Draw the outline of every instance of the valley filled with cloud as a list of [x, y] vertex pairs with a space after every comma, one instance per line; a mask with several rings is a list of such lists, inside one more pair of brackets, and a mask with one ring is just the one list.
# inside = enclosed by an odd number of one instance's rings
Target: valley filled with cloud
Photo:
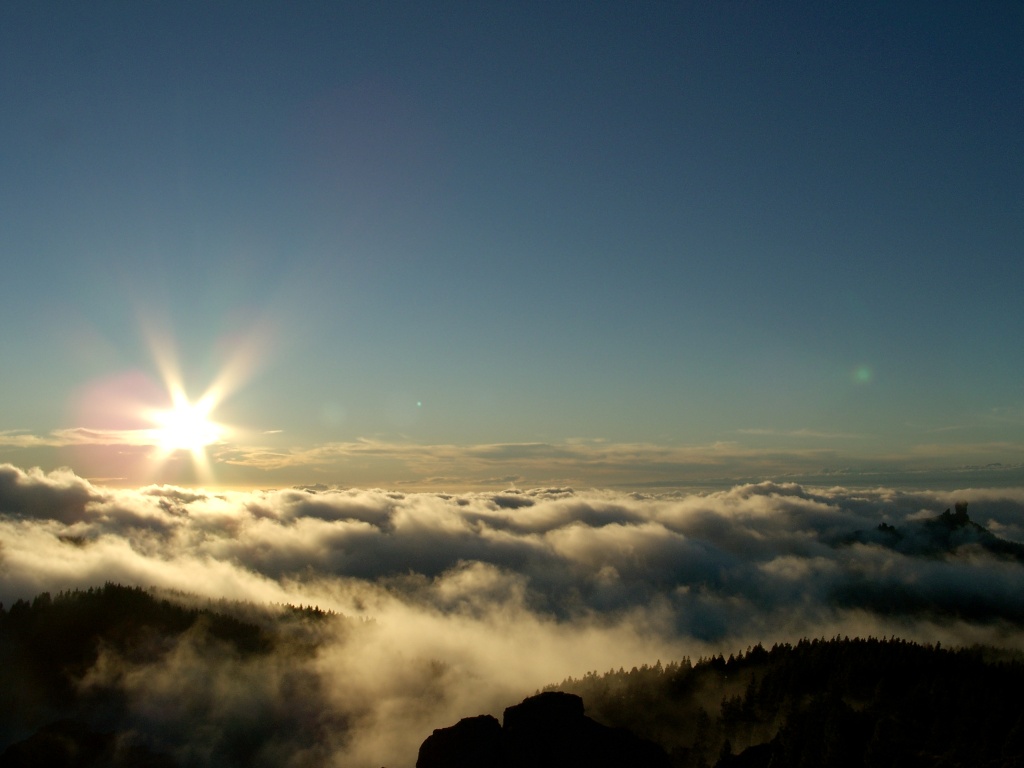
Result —
[[[281, 651], [248, 657], [185, 634], [158, 666], [104, 652], [79, 684], [116, 686], [148, 731], [182, 729], [184, 722], [239, 723], [260, 713], [316, 725], [318, 746], [277, 745], [297, 765], [336, 759], [347, 765], [412, 764], [422, 738], [459, 718], [499, 709], [569, 675], [733, 651], [806, 637], [891, 636], [947, 645], [989, 644], [1023, 650], [1024, 604], [1024, 490], [967, 488], [956, 492], [826, 488], [767, 482], [712, 492], [629, 493], [551, 488], [456, 494], [313, 488], [217, 493], [164, 485], [128, 490], [97, 486], [65, 469], [48, 473], [0, 465], [0, 599], [8, 608], [18, 599], [111, 583], [139, 586], [201, 606], [236, 600], [270, 612], [283, 604], [313, 606], [339, 614], [313, 628], [308, 652]], [[189, 749], [202, 750], [203, 732], [189, 730]]]

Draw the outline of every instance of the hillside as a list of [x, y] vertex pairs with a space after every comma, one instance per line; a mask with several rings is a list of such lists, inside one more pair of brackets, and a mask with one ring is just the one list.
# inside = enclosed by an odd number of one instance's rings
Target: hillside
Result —
[[795, 645], [757, 646], [739, 655], [615, 671], [566, 680], [550, 689], [576, 693], [586, 702], [588, 714], [601, 723], [628, 729], [665, 747], [677, 768], [768, 768], [936, 766], [985, 766], [1007, 768], [1024, 764], [1024, 659], [990, 649], [947, 649], [917, 645], [897, 639], [845, 639], [805, 640]]
[[[219, 688], [218, 673], [257, 671], [277, 652], [297, 660], [312, 653], [320, 641], [320, 626], [343, 620], [313, 608], [265, 607], [236, 603], [188, 604], [196, 599], [181, 595], [174, 601], [143, 590], [109, 583], [101, 588], [39, 595], [30, 601], [18, 600], [8, 610], [0, 609], [0, 766], [173, 766], [201, 761], [189, 743], [202, 744], [202, 762], [229, 765], [250, 765], [274, 741], [277, 728], [296, 727], [311, 741], [326, 735], [303, 720], [302, 709], [267, 712], [254, 689], [248, 715], [254, 722], [227, 722], [215, 696], [203, 695], [203, 687]], [[162, 679], [153, 670], [165, 675], [207, 673], [202, 679], [180, 679], [162, 695], [166, 711], [142, 712], [137, 693], [142, 687], [156, 688]], [[311, 701], [318, 695], [315, 678], [301, 680]], [[181, 690], [192, 691], [191, 699], [169, 694]], [[200, 733], [200, 724], [217, 733]]]
[[[185, 596], [159, 596], [141, 589], [108, 584], [103, 587], [19, 600], [0, 616], [0, 768], [47, 765], [72, 767], [291, 766], [314, 768], [330, 765], [367, 711], [352, 704], [343, 706], [316, 666], [321, 655], [339, 637], [369, 625], [315, 609], [201, 601]], [[1024, 658], [992, 648], [945, 649], [893, 639], [835, 639], [753, 648], [734, 656], [703, 658], [571, 678], [545, 689], [574, 694], [582, 699], [570, 725], [544, 724], [543, 710], [533, 718], [542, 732], [569, 739], [528, 747], [537, 759], [545, 759], [544, 744], [559, 743], [574, 754], [607, 756], [639, 743], [658, 745], [675, 768], [892, 768], [982, 766], [1005, 768], [1024, 764]], [[497, 720], [477, 719], [494, 737]], [[446, 766], [443, 754], [432, 765]], [[607, 728], [631, 731], [617, 736]]]

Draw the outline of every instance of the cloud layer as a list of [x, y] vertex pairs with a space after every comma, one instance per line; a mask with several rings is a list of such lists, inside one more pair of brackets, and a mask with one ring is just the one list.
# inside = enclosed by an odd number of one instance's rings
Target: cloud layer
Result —
[[[16, 598], [113, 581], [239, 600], [311, 604], [374, 620], [362, 631], [332, 638], [303, 668], [340, 712], [359, 713], [356, 735], [331, 753], [349, 765], [411, 764], [422, 737], [460, 717], [495, 710], [567, 675], [810, 636], [896, 634], [928, 642], [987, 642], [1024, 647], [1024, 565], [966, 541], [949, 553], [925, 557], [848, 537], [854, 531], [873, 531], [881, 523], [907, 528], [965, 499], [973, 520], [1004, 539], [1024, 542], [1024, 489], [976, 489], [955, 492], [824, 489], [764, 482], [711, 493], [632, 494], [553, 488], [453, 495], [366, 490], [296, 489], [243, 493], [210, 493], [167, 486], [120, 490], [98, 487], [68, 471], [47, 473], [0, 464], [0, 598], [7, 606]], [[152, 668], [131, 676], [137, 695], [180, 685]], [[180, 663], [208, 664], [182, 649]], [[256, 672], [237, 669], [239, 680]]]

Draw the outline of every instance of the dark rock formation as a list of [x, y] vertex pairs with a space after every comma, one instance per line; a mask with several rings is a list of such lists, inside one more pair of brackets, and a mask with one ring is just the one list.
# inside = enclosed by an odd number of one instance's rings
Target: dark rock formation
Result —
[[776, 747], [774, 743], [764, 743], [749, 747], [737, 755], [722, 755], [714, 768], [770, 768], [779, 761]]
[[502, 750], [502, 729], [497, 719], [489, 714], [461, 719], [456, 725], [446, 728], [434, 730], [432, 735], [426, 739], [420, 747], [417, 766], [445, 766], [445, 768], [481, 768], [485, 766], [504, 766]]
[[575, 695], [559, 692], [547, 692], [529, 698], [505, 710], [501, 727], [495, 718], [488, 715], [464, 719], [452, 727], [436, 730], [420, 746], [417, 768], [579, 768], [668, 768], [669, 760], [663, 749], [654, 743], [641, 739], [625, 729], [609, 728], [585, 716], [582, 698]]

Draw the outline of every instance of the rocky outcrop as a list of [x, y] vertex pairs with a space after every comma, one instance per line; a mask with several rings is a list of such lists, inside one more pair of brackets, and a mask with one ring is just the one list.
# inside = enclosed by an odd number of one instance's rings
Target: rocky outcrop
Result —
[[464, 719], [449, 728], [437, 729], [421, 745], [416, 766], [422, 768], [588, 768], [668, 768], [669, 760], [663, 749], [654, 743], [641, 739], [625, 729], [609, 728], [584, 715], [583, 701], [579, 696], [560, 692], [545, 692], [506, 709], [500, 727], [496, 718], [486, 715]]
[[967, 511], [968, 503], [963, 501], [955, 503], [954, 512], [947, 508], [942, 514], [928, 519], [911, 521], [900, 528], [883, 522], [874, 530], [859, 530], [834, 540], [834, 545], [870, 544], [885, 547], [909, 556], [941, 557], [955, 553], [962, 547], [969, 547], [988, 552], [999, 557], [1024, 563], [1024, 544], [1002, 539], [970, 519]]
[[502, 734], [502, 727], [498, 720], [490, 715], [481, 715], [476, 717], [464, 718], [453, 726], [435, 730], [421, 745], [417, 762], [417, 768], [429, 768], [441, 766], [448, 768], [479, 768], [504, 765]]

